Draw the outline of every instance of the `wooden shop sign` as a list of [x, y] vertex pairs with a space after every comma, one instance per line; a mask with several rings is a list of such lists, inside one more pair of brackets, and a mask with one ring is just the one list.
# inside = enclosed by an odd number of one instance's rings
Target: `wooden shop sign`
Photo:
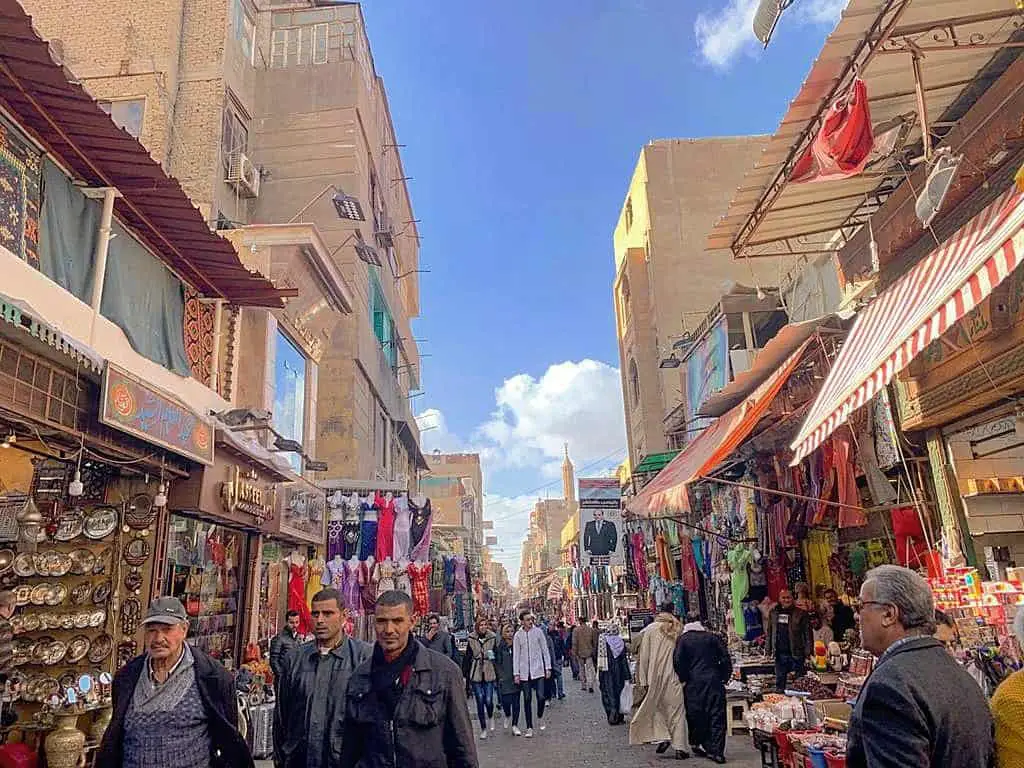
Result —
[[229, 513], [245, 513], [255, 517], [261, 524], [273, 519], [276, 508], [276, 485], [261, 483], [255, 470], [244, 470], [236, 464], [229, 472], [229, 479], [221, 483], [220, 494], [223, 505]]
[[214, 463], [214, 437], [212, 425], [209, 421], [173, 397], [134, 377], [126, 371], [108, 362], [104, 373], [99, 421], [104, 424], [208, 466]]

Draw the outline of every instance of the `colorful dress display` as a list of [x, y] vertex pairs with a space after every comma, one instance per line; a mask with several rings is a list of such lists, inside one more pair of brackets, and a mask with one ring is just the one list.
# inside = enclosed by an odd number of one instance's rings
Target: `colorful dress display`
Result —
[[419, 615], [425, 615], [430, 611], [429, 598], [429, 590], [428, 583], [432, 569], [432, 563], [411, 563], [406, 567], [410, 579], [415, 612]]
[[304, 635], [310, 633], [312, 628], [311, 614], [305, 596], [305, 566], [291, 564], [289, 568], [288, 609], [299, 612], [299, 633]]
[[373, 613], [375, 610], [377, 595], [377, 562], [372, 562], [372, 557], [370, 561], [364, 560], [360, 562], [358, 580], [360, 591], [362, 607], [365, 613]]
[[343, 579], [341, 592], [345, 606], [351, 616], [359, 616], [363, 613], [359, 579], [360, 562], [343, 561]]
[[360, 536], [359, 559], [363, 561], [370, 557], [376, 557], [378, 522], [376, 507], [368, 497], [361, 504], [361, 510], [362, 520], [360, 526]]
[[395, 509], [394, 500], [377, 494], [375, 500], [375, 505], [378, 509], [378, 519], [376, 549], [375, 556], [379, 563], [394, 557], [394, 539]]
[[333, 559], [326, 564], [322, 580], [322, 585], [326, 587], [330, 587], [339, 591], [343, 590], [345, 574], [344, 569], [344, 561], [339, 557]]
[[432, 525], [432, 518], [431, 505], [428, 497], [421, 506], [417, 505], [411, 497], [408, 502], [411, 515], [410, 538], [411, 547], [410, 559], [419, 562], [423, 562], [429, 560], [429, 553]]
[[410, 529], [411, 523], [410, 510], [405, 496], [400, 496], [394, 499], [395, 518], [394, 523], [393, 546], [393, 558], [399, 561], [409, 559], [411, 546], [410, 541], [411, 534]]

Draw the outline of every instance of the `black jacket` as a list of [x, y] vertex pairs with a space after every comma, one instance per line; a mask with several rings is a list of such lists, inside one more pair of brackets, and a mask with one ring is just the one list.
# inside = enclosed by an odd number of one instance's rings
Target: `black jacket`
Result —
[[[200, 696], [207, 719], [211, 746], [211, 765], [215, 768], [253, 768], [254, 764], [248, 747], [238, 731], [238, 706], [232, 676], [222, 665], [202, 651], [193, 647], [194, 670]], [[132, 660], [115, 675], [112, 686], [112, 718], [99, 748], [96, 765], [105, 768], [120, 768], [123, 760], [124, 723], [138, 680], [145, 671], [147, 660], [144, 654]]]
[[412, 674], [397, 703], [393, 720], [388, 720], [384, 704], [372, 685], [371, 676], [372, 659], [361, 664], [349, 682], [341, 764], [342, 768], [479, 768], [462, 676], [459, 668], [448, 658], [419, 645], [412, 660]]
[[[810, 617], [806, 612], [798, 608], [794, 607], [789, 620], [790, 656], [800, 659], [805, 659], [813, 655], [813, 633], [810, 623]], [[774, 658], [776, 654], [775, 643], [780, 613], [778, 605], [770, 611], [768, 626], [766, 632], [766, 651], [769, 658]]]
[[725, 642], [720, 636], [708, 631], [693, 630], [679, 635], [673, 654], [673, 667], [681, 683], [686, 684], [690, 682], [713, 682], [723, 685], [729, 680], [732, 674], [732, 660]]
[[847, 758], [848, 768], [987, 768], [993, 758], [993, 723], [985, 697], [980, 687], [936, 639], [921, 637], [906, 642], [880, 661], [862, 688], [853, 711], [849, 725]]
[[513, 655], [513, 648], [500, 639], [495, 648], [495, 668], [498, 678], [498, 691], [500, 695], [509, 695], [518, 694], [520, 689], [515, 682], [515, 678]]
[[274, 676], [275, 682], [280, 678], [284, 671], [285, 662], [289, 653], [301, 644], [299, 639], [286, 627], [271, 639], [269, 649], [269, 663]]
[[557, 663], [559, 667], [566, 654], [566, 645], [560, 631], [556, 629], [551, 629], [547, 631], [551, 642], [552, 661]]
[[833, 614], [832, 627], [835, 641], [842, 642], [845, 631], [856, 628], [856, 621], [853, 609], [843, 603], [840, 602], [833, 606]]
[[608, 520], [602, 521], [601, 531], [597, 529], [596, 521], [592, 520], [586, 523], [584, 531], [584, 551], [594, 556], [607, 556], [613, 554], [616, 550], [618, 539], [616, 526]]
[[[297, 646], [287, 657], [279, 684], [274, 714], [274, 751], [278, 768], [336, 767], [340, 759], [344, 720], [344, 693], [354, 670], [371, 655], [372, 645], [348, 637], [338, 647], [321, 657], [315, 641]], [[310, 706], [313, 696], [323, 696], [323, 708]], [[312, 741], [316, 741], [320, 751], [311, 755]]]

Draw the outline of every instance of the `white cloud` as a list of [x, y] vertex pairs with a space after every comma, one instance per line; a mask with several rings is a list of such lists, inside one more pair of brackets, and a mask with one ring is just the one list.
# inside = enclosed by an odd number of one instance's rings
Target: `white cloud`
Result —
[[695, 33], [702, 57], [713, 66], [720, 69], [725, 69], [743, 52], [749, 53], [756, 50], [757, 42], [753, 35], [752, 24], [759, 0], [728, 0], [726, 6], [717, 13], [700, 13], [695, 20]]
[[[568, 442], [575, 467], [590, 476], [602, 476], [612, 471], [625, 454], [625, 432], [619, 370], [601, 362], [587, 359], [553, 364], [538, 378], [528, 374], [513, 375], [495, 390], [495, 411], [465, 439], [450, 431], [444, 413], [437, 409], [427, 409], [417, 416], [424, 453], [439, 449], [446, 452], [467, 451], [480, 452], [485, 475], [500, 469], [528, 479], [527, 488], [560, 478], [564, 446]], [[484, 519], [493, 520], [500, 550], [494, 556], [505, 565], [514, 583], [518, 575], [522, 543], [528, 527], [529, 513], [538, 497], [537, 493], [508, 496], [486, 492], [484, 502]], [[556, 482], [549, 492], [561, 494], [561, 487]]]
[[578, 362], [565, 362], [553, 365], [539, 378], [526, 374], [519, 374], [508, 379], [495, 391], [496, 409], [489, 420], [478, 428], [477, 436], [488, 448], [489, 458], [504, 467], [537, 467], [545, 477], [558, 477], [564, 444], [568, 442], [577, 467], [592, 462], [624, 447], [625, 439], [620, 375], [617, 369], [601, 362], [586, 359]]
[[[760, 0], [726, 0], [725, 5], [717, 12], [698, 14], [694, 24], [696, 38], [703, 60], [718, 69], [727, 69], [739, 56], [755, 56], [760, 46], [753, 33], [752, 24]], [[798, 0], [785, 12], [782, 23], [809, 24], [835, 24], [849, 0]]]

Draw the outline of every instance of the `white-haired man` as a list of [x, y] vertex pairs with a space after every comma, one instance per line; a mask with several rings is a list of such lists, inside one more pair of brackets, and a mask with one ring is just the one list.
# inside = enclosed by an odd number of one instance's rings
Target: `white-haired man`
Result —
[[928, 583], [917, 573], [899, 566], [887, 565], [870, 570], [860, 591], [862, 646], [879, 657], [875, 669], [862, 688], [851, 717], [848, 736], [847, 765], [852, 768], [988, 768], [993, 757], [992, 719], [982, 690], [933, 635], [934, 629], [934, 603]]

